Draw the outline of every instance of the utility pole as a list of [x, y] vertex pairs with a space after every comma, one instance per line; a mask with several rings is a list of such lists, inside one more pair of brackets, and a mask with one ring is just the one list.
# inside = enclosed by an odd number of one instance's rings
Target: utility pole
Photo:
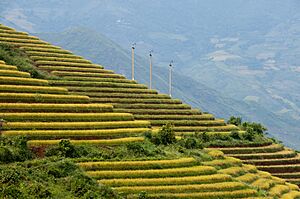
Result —
[[173, 67], [172, 63], [173, 65], [173, 60], [171, 60], [169, 66], [169, 96], [172, 97], [172, 72]]
[[132, 80], [134, 80], [134, 52], [136, 44], [137, 43], [133, 43], [132, 46]]
[[152, 89], [152, 54], [153, 50], [150, 50], [149, 53], [150, 69], [150, 78], [149, 76], [150, 81], [149, 84], [149, 88]]

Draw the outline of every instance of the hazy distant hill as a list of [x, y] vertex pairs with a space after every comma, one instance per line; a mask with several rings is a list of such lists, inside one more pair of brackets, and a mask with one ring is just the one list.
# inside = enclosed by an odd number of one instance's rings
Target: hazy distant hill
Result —
[[[35, 0], [27, 1], [23, 0], [9, 1], [0, 1], [0, 21], [9, 25], [14, 25], [24, 30], [32, 32], [54, 32], [59, 33], [74, 26], [86, 27], [96, 32], [75, 30], [56, 35], [48, 34], [41, 34], [45, 39], [61, 45], [119, 72], [128, 75], [130, 64], [130, 46], [133, 41], [137, 43], [137, 52], [140, 56], [138, 63], [142, 66], [147, 65], [147, 51], [152, 48], [155, 52], [156, 66], [165, 67], [156, 70], [157, 85], [154, 87], [166, 93], [166, 67], [171, 59], [175, 60], [178, 73], [175, 79], [177, 91], [176, 95], [195, 106], [203, 107], [221, 117], [227, 117], [232, 114], [240, 114], [252, 120], [263, 122], [268, 126], [272, 133], [290, 145], [299, 148], [300, 116], [300, 36], [300, 3], [296, 0], [282, 1], [278, 0], [254, 1], [233, 0], [227, 1], [218, 0], [206, 1], [191, 0], [183, 1], [161, 1], [157, 0], [125, 1], [120, 0], [108, 1], [94, 1], [84, 2], [80, 0], [57, 0], [41, 1]], [[141, 67], [140, 72], [141, 81], [147, 82], [148, 74], [146, 69]]]

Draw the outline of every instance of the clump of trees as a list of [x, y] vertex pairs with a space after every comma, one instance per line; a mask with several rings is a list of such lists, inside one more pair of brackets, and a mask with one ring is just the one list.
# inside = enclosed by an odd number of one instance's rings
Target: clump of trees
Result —
[[229, 124], [233, 124], [237, 126], [242, 130], [246, 131], [246, 133], [244, 135], [245, 139], [252, 141], [258, 136], [262, 137], [265, 133], [267, 130], [267, 128], [261, 124], [260, 123], [252, 122], [243, 122], [241, 117], [237, 117], [231, 116], [227, 122]]
[[9, 137], [0, 136], [0, 163], [7, 163], [24, 161], [30, 159], [32, 159], [34, 156], [30, 149], [27, 146], [27, 138], [23, 136], [19, 136], [11, 138]]

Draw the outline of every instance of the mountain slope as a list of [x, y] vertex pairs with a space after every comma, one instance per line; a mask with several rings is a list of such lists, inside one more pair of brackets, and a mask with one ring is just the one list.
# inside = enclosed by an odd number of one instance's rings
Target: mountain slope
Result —
[[[298, 147], [297, 142], [294, 142], [294, 136], [299, 136], [293, 133], [292, 138], [287, 137], [286, 129], [293, 125], [292, 123], [288, 124], [286, 120], [282, 120], [259, 103], [252, 102], [250, 104], [246, 101], [240, 101], [233, 98], [226, 97], [226, 93], [222, 93], [204, 85], [211, 73], [216, 73], [212, 67], [210, 71], [206, 70], [210, 68], [208, 64], [203, 64], [202, 69], [207, 72], [198, 75], [203, 77], [203, 81], [196, 81], [177, 72], [180, 68], [175, 63], [174, 92], [174, 96], [179, 98], [197, 108], [203, 109], [203, 111], [208, 111], [220, 117], [224, 117], [228, 118], [232, 115], [239, 115], [248, 120], [256, 121], [261, 119], [269, 128], [271, 133], [286, 144], [295, 148]], [[41, 33], [37, 35], [46, 40], [57, 45], [63, 46], [65, 48], [73, 51], [91, 60], [128, 77], [132, 77], [130, 71], [131, 63], [130, 51], [124, 49], [106, 37], [92, 30], [84, 28], [74, 28], [62, 33]], [[168, 74], [167, 67], [163, 68], [155, 65], [156, 58], [154, 52], [154, 88], [162, 92], [167, 93], [167, 82]], [[136, 77], [138, 81], [148, 85], [148, 62], [142, 56], [136, 56]], [[225, 80], [223, 76], [227, 73], [224, 72], [215, 77], [214, 81], [220, 80], [218, 85], [226, 90], [223, 81], [227, 82], [231, 81], [233, 85], [236, 85], [234, 80], [229, 79]], [[237, 89], [231, 89], [234, 93], [238, 94]], [[296, 128], [291, 132], [297, 132]], [[208, 82], [212, 85], [213, 81]]]
[[[49, 81], [29, 78], [29, 74], [20, 72], [7, 71], [8, 68], [16, 71], [16, 67], [5, 65], [2, 60], [1, 65], [5, 70], [0, 71], [3, 76], [1, 80], [7, 84], [13, 82], [19, 85], [23, 83], [48, 84], [68, 88], [70, 94], [78, 94], [77, 98], [84, 98], [92, 103], [98, 103], [113, 104], [115, 109], [114, 118], [120, 120], [133, 119], [131, 114], [120, 114], [119, 111], [133, 112], [134, 118], [149, 120], [154, 127], [160, 127], [169, 121], [175, 125], [170, 131], [182, 136], [179, 142], [188, 142], [190, 138], [196, 142], [197, 137], [201, 139], [201, 142], [213, 139], [213, 143], [228, 153], [237, 156], [232, 151], [240, 156], [256, 160], [255, 158], [272, 159], [278, 159], [276, 163], [289, 162], [293, 163], [286, 168], [280, 164], [273, 168], [274, 160], [263, 168], [275, 173], [280, 168], [280, 174], [297, 176], [297, 171], [299, 158], [294, 150], [286, 150], [281, 144], [274, 144], [262, 135], [241, 131], [236, 126], [225, 124], [223, 120], [215, 119], [211, 114], [203, 113], [198, 110], [194, 110], [179, 100], [173, 99], [166, 95], [159, 94], [154, 90], [150, 90], [145, 86], [115, 73], [69, 52], [22, 32], [18, 32], [0, 24], [1, 34], [0, 41], [8, 46], [7, 48], [20, 50], [22, 55], [31, 61], [37, 69], [45, 71], [54, 75]], [[134, 186], [130, 187], [114, 188], [117, 190], [137, 194], [139, 190], [146, 190], [151, 193], [156, 191], [169, 192], [176, 189], [179, 193], [174, 197], [197, 197], [202, 195], [198, 192], [212, 190], [208, 195], [214, 198], [225, 197], [241, 197], [266, 195], [279, 196], [299, 195], [297, 186], [286, 183], [283, 179], [275, 178], [264, 172], [257, 172], [255, 166], [241, 165], [241, 161], [233, 158], [224, 158], [220, 151], [213, 151], [205, 157], [196, 145], [193, 151], [184, 151], [183, 146], [187, 149], [186, 145], [175, 145], [165, 148], [166, 152], [156, 152], [160, 160], [164, 155], [167, 160], [162, 160], [162, 165], [158, 166], [155, 161], [147, 161], [115, 162], [87, 162], [86, 166], [95, 171], [88, 171], [87, 174], [96, 178], [138, 178], [142, 176], [152, 178], [159, 176], [171, 177], [182, 176], [193, 176], [205, 173], [210, 174], [215, 173], [227, 174], [238, 178], [239, 183], [228, 183], [209, 185], [188, 185], [184, 184], [192, 179], [181, 179], [176, 183], [187, 185], [178, 190], [178, 186], [157, 186], [153, 188], [145, 186], [138, 188]], [[76, 123], [72, 125], [68, 124], [58, 125], [71, 130], [67, 131], [53, 131], [46, 133], [35, 131], [33, 136], [48, 136], [55, 133], [54, 139], [60, 136], [70, 138], [79, 133], [93, 137], [99, 134], [109, 140], [115, 133], [108, 130], [99, 132], [93, 124], [87, 126], [93, 129], [83, 132], [77, 128], [87, 127], [85, 123], [78, 124]], [[99, 118], [94, 115], [76, 114], [66, 114], [72, 118], [67, 118], [63, 115], [56, 113], [43, 114], [42, 117], [34, 117], [35, 113], [25, 114], [17, 112], [17, 114], [7, 113], [2, 114], [5, 120], [24, 120], [31, 119], [43, 121], [48, 118], [57, 120], [72, 119], [78, 121], [94, 120]], [[200, 158], [199, 165], [195, 159], [177, 159], [173, 161], [179, 163], [179, 168], [172, 169], [173, 165], [168, 162], [173, 155], [178, 158], [192, 155]], [[53, 122], [46, 125], [39, 123], [23, 125], [18, 124], [17, 127], [52, 128], [58, 128]], [[10, 101], [4, 111], [11, 111], [19, 108], [24, 111], [24, 106], [34, 109], [33, 104], [21, 105], [15, 105]], [[142, 145], [126, 145], [133, 150], [148, 155]], [[44, 101], [42, 93], [32, 99], [36, 101], [40, 100]], [[116, 166], [113, 171], [103, 171], [102, 167], [111, 169], [111, 164]], [[14, 74], [28, 78], [13, 78], [5, 77]], [[111, 114], [102, 114], [104, 120], [112, 118]], [[266, 191], [266, 193], [255, 192], [252, 187]], [[147, 138], [143, 144], [154, 147]], [[124, 171], [124, 165], [137, 169]], [[251, 184], [251, 190], [244, 186], [244, 182]], [[46, 140], [42, 143], [54, 144], [58, 143]], [[173, 137], [172, 142], [176, 143], [175, 134], [168, 134]], [[101, 144], [98, 142], [84, 142], [84, 144]], [[164, 128], [156, 135], [161, 136], [161, 132], [169, 131]], [[30, 136], [32, 132], [24, 131], [20, 132]], [[3, 100], [7, 99], [8, 93], [3, 93]], [[196, 163], [196, 165], [190, 167], [185, 164]], [[9, 128], [2, 133], [6, 137]], [[104, 128], [109, 128], [115, 126], [111, 124]], [[0, 59], [8, 60], [7, 55]], [[17, 96], [11, 100], [20, 100]], [[154, 163], [155, 170], [145, 168], [152, 168]], [[16, 88], [10, 90], [16, 93]], [[194, 191], [188, 195], [184, 193]], [[59, 90], [67, 90], [60, 88], [55, 88]], [[66, 109], [65, 105], [59, 107]], [[246, 140], [246, 135], [251, 136]], [[213, 161], [205, 161], [206, 158]], [[266, 152], [262, 156], [261, 152]], [[247, 174], [248, 172], [257, 174]], [[118, 154], [115, 158], [119, 159]]]

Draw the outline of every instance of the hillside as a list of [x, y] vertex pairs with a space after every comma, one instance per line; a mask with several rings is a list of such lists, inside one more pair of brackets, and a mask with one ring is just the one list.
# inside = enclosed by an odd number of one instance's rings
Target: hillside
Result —
[[[195, 81], [175, 71], [181, 68], [176, 66], [174, 74], [174, 91], [173, 96], [177, 97], [196, 108], [200, 108], [204, 111], [208, 111], [218, 116], [228, 118], [232, 115], [239, 115], [249, 120], [251, 116], [254, 120], [258, 117], [252, 117], [254, 115], [257, 116], [258, 114], [273, 124], [271, 131], [274, 136], [273, 129], [277, 130], [282, 129], [280, 132], [285, 132], [285, 125], [283, 121], [277, 119], [276, 116], [258, 104], [251, 105], [225, 96], [203, 84], [203, 82]], [[130, 68], [131, 59], [129, 56], [130, 53], [112, 41], [111, 41], [104, 36], [92, 30], [83, 28], [75, 28], [62, 33], [36, 34], [40, 37], [48, 41], [84, 56], [96, 63], [102, 64], [106, 67], [126, 76], [127, 77], [131, 76], [129, 68]], [[167, 93], [167, 83], [166, 85], [167, 72], [166, 68], [155, 66], [154, 78], [154, 88], [163, 93]], [[148, 61], [137, 55], [136, 66], [136, 77], [138, 81], [148, 85]], [[285, 134], [281, 133], [275, 135], [278, 139], [285, 140]], [[116, 59], [112, 59], [112, 55], [117, 55]], [[290, 146], [291, 142], [283, 142]], [[258, 108], [261, 112], [257, 113]], [[295, 149], [298, 146], [293, 145]], [[75, 40], [77, 42], [70, 42]]]
[[[150, 49], [154, 49], [157, 65], [164, 68], [171, 59], [175, 59], [179, 76], [175, 78], [180, 83], [186, 79], [193, 81], [194, 85], [201, 84], [202, 89], [195, 93], [196, 85], [190, 90], [189, 84], [184, 84], [177, 96], [187, 96], [184, 100], [195, 107], [203, 107], [220, 117], [228, 118], [230, 112], [253, 121], [258, 121], [267, 125], [273, 135], [294, 148], [300, 147], [294, 138], [298, 138], [299, 124], [299, 86], [298, 82], [299, 76], [298, 61], [299, 47], [299, 2], [295, 0], [279, 1], [253, 1], [245, 3], [241, 0], [234, 0], [228, 3], [217, 0], [206, 2], [190, 0], [186, 3], [179, 1], [166, 1], [162, 2], [134, 1], [127, 2], [121, 1], [98, 2], [94, 1], [84, 4], [79, 0], [70, 2], [53, 0], [44, 2], [19, 0], [15, 1], [1, 1], [1, 22], [25, 31], [42, 33], [51, 32], [59, 33], [73, 27], [84, 27], [103, 34], [127, 50], [134, 40], [138, 45], [138, 54], [145, 57]], [[208, 104], [211, 95], [210, 90], [215, 90], [212, 99], [221, 99], [215, 101], [215, 106]], [[113, 62], [106, 65], [118, 68]], [[189, 12], [178, 15], [183, 10], [188, 10]], [[194, 19], [192, 23], [185, 23], [191, 19]], [[105, 60], [92, 60], [101, 63]], [[230, 108], [230, 102], [236, 106]]]
[[[100, 186], [109, 186], [122, 197], [171, 198], [286, 198], [298, 198], [300, 194], [298, 186], [286, 182], [288, 181], [299, 183], [299, 158], [297, 153], [278, 144], [258, 133], [252, 134], [200, 110], [194, 109], [178, 100], [149, 89], [144, 85], [108, 70], [68, 51], [52, 45], [26, 33], [17, 31], [0, 24], [1, 59], [0, 68], [0, 95], [1, 105], [0, 116], [2, 120], [1, 143], [2, 149], [17, 156], [19, 152], [14, 154], [11, 146], [14, 142], [4, 140], [23, 135], [29, 140], [27, 144], [37, 156], [68, 158], [83, 170], [85, 178], [95, 192], [99, 191], [91, 178], [97, 180]], [[269, 173], [258, 170], [254, 165], [244, 165], [240, 159], [224, 156], [221, 150], [227, 155], [239, 157], [245, 162], [253, 164], [264, 164], [258, 168], [279, 175], [278, 170], [286, 180], [273, 176]], [[40, 163], [29, 162], [28, 165], [20, 163], [16, 165], [0, 165], [3, 172], [8, 168], [29, 167]], [[10, 195], [9, 188], [17, 185], [4, 179], [6, 194]], [[60, 171], [56, 170], [47, 173], [60, 176]], [[47, 190], [54, 198], [58, 193], [52, 190]], [[1, 160], [6, 160], [6, 153], [2, 153]], [[19, 190], [21, 194], [31, 188]], [[219, 149], [203, 149], [204, 146]], [[86, 188], [84, 194], [91, 197]], [[111, 194], [108, 198], [117, 197]], [[265, 161], [256, 161], [261, 158]], [[63, 174], [66, 176], [74, 174]]]
[[[74, 28], [62, 33], [42, 33], [34, 34], [41, 38], [54, 44], [62, 47], [78, 54], [104, 66], [109, 69], [113, 70], [120, 74], [122, 74], [129, 78], [131, 77], [130, 69], [131, 65], [131, 58], [129, 52], [117, 44], [106, 37], [90, 29], [82, 28]], [[236, 108], [232, 106], [233, 104], [239, 107], [244, 107], [248, 105], [220, 95], [219, 93], [209, 88], [200, 82], [196, 82], [177, 72], [176, 73], [177, 68], [174, 72], [174, 88], [173, 96], [177, 97], [196, 108], [205, 107], [204, 111], [209, 111], [217, 115], [221, 115], [226, 114], [226, 118], [232, 115], [242, 115]], [[153, 87], [161, 93], [168, 93], [168, 69], [165, 67], [160, 67], [155, 64], [154, 66], [153, 81]], [[136, 79], [143, 84], [149, 84], [149, 77], [148, 60], [136, 54], [135, 66], [136, 64]], [[155, 53], [154, 51], [154, 62], [156, 63]], [[214, 105], [219, 103], [220, 107]]]

